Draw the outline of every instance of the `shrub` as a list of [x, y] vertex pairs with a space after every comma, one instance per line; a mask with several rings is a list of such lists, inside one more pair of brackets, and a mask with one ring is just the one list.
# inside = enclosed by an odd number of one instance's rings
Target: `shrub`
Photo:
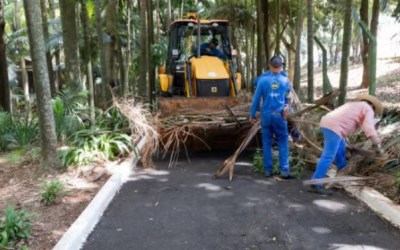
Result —
[[50, 205], [54, 203], [58, 197], [65, 194], [65, 184], [58, 180], [53, 180], [49, 182], [42, 182], [41, 186], [42, 190], [41, 195], [41, 201], [46, 205]]
[[100, 160], [114, 160], [118, 156], [127, 154], [132, 148], [132, 144], [131, 137], [125, 134], [98, 130], [83, 130], [75, 133], [70, 143], [72, 146], [59, 151], [59, 157], [64, 166], [88, 164]]
[[[253, 156], [252, 163], [252, 167], [251, 167], [254, 172], [262, 174], [264, 173], [264, 168], [263, 153], [262, 149], [257, 149], [254, 155]], [[276, 156], [273, 155], [272, 172], [273, 175], [281, 173], [280, 172], [279, 163]]]
[[15, 210], [12, 206], [8, 206], [4, 213], [4, 218], [0, 222], [0, 249], [3, 248], [7, 249], [14, 246], [22, 239], [28, 238], [31, 232], [32, 224], [30, 219], [31, 215], [24, 210]]

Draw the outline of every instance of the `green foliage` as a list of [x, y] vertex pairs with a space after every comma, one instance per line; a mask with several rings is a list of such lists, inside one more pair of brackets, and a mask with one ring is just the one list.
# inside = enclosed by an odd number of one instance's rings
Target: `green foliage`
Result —
[[0, 149], [5, 149], [7, 148], [10, 135], [10, 130], [12, 122], [11, 115], [7, 112], [0, 112]]
[[12, 206], [8, 206], [4, 212], [4, 217], [0, 221], [0, 248], [9, 248], [14, 246], [22, 239], [28, 238], [31, 232], [32, 224], [30, 219], [31, 215], [24, 210], [15, 210]]
[[252, 160], [252, 164], [251, 169], [256, 173], [260, 173], [260, 174], [264, 173], [264, 169], [263, 158], [262, 149], [257, 149], [253, 156]]
[[46, 205], [50, 205], [54, 203], [58, 197], [59, 197], [64, 194], [65, 194], [65, 184], [58, 180], [53, 180], [49, 182], [43, 182], [41, 185], [42, 192], [41, 193], [41, 201]]
[[4, 112], [0, 112], [0, 149], [6, 150], [26, 147], [29, 146], [37, 140], [39, 135], [38, 123], [35, 119], [31, 119], [26, 116], [22, 117], [17, 116], [13, 117], [9, 114]]
[[73, 165], [81, 165], [90, 163], [101, 160], [114, 160], [118, 156], [126, 154], [132, 149], [132, 144], [130, 136], [126, 134], [101, 130], [81, 130], [74, 134], [70, 142], [72, 146], [63, 150], [59, 151], [59, 156], [64, 166]]
[[120, 129], [129, 127], [129, 125], [128, 121], [119, 111], [116, 107], [112, 107], [103, 112], [98, 113], [97, 118], [97, 126], [101, 128], [101, 129], [110, 130]]
[[10, 143], [9, 148], [18, 148], [28, 146], [34, 142], [38, 139], [39, 133], [38, 123], [32, 119], [24, 118], [26, 119], [15, 119], [13, 122], [11, 130], [12, 132], [12, 136], [10, 139]]
[[[254, 172], [262, 174], [264, 173], [264, 169], [263, 154], [262, 149], [257, 149], [254, 155], [253, 156], [252, 162], [252, 166], [251, 168]], [[275, 175], [280, 173], [279, 163], [276, 156], [273, 160], [272, 170], [272, 174]]]
[[303, 178], [304, 176], [304, 171], [306, 167], [305, 163], [302, 161], [300, 160], [302, 159], [294, 154], [296, 153], [292, 153], [289, 160], [290, 170], [291, 175], [299, 179]]
[[52, 102], [52, 106], [55, 120], [56, 130], [57, 137], [59, 141], [63, 141], [65, 137], [69, 136], [75, 131], [83, 128], [84, 124], [83, 120], [88, 116], [88, 111], [86, 107], [85, 109], [84, 103], [86, 103], [87, 94], [85, 91], [81, 91], [77, 92], [69, 88], [64, 88], [60, 93], [59, 97], [56, 97]]

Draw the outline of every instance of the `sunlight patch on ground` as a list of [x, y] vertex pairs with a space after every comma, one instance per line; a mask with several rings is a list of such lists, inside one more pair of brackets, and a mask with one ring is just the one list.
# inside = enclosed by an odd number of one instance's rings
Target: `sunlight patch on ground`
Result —
[[267, 185], [273, 185], [273, 182], [266, 180], [255, 180], [254, 182], [258, 184]]
[[330, 229], [323, 227], [313, 227], [312, 230], [313, 231], [316, 233], [321, 234], [328, 234], [332, 232]]
[[288, 208], [294, 210], [298, 212], [303, 211], [305, 210], [305, 206], [301, 204], [290, 203], [288, 206]]
[[342, 211], [346, 209], [347, 207], [347, 205], [340, 202], [328, 200], [314, 200], [313, 203], [319, 207], [329, 210], [333, 212]]
[[202, 188], [208, 191], [220, 191], [221, 189], [221, 187], [213, 184], [207, 183], [201, 183], [199, 184], [198, 184], [194, 187], [201, 188]]
[[236, 162], [235, 165], [238, 166], [252, 166], [252, 163], [248, 162]]
[[331, 250], [386, 250], [383, 248], [367, 245], [360, 245], [342, 244], [331, 244], [329, 248]]
[[223, 191], [221, 192], [215, 192], [207, 194], [207, 197], [212, 198], [219, 198], [232, 196], [235, 194], [232, 192]]

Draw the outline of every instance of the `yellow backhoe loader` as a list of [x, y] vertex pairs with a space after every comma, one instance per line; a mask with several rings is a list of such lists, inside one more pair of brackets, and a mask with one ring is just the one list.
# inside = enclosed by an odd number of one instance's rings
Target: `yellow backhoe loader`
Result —
[[[159, 76], [160, 84], [160, 94], [157, 101], [158, 109], [162, 117], [173, 115], [182, 115], [190, 113], [207, 114], [213, 111], [231, 112], [230, 108], [237, 105], [236, 97], [241, 87], [241, 75], [237, 72], [236, 51], [231, 46], [229, 32], [229, 22], [225, 20], [199, 20], [196, 12], [189, 12], [185, 19], [177, 20], [170, 25], [169, 32], [169, 40], [167, 60], [165, 66], [160, 68]], [[236, 144], [232, 139], [238, 140], [238, 136], [244, 128], [238, 121], [239, 126], [223, 126], [227, 124], [219, 124], [213, 129], [206, 129], [199, 127], [192, 138], [185, 140], [185, 147], [195, 150], [208, 148], [217, 149], [236, 146]], [[211, 41], [215, 41], [214, 52], [218, 52], [218, 56], [203, 45]]]
[[[223, 104], [230, 106], [235, 104], [235, 97], [241, 87], [241, 75], [237, 72], [234, 58], [236, 51], [232, 50], [229, 35], [229, 22], [226, 20], [199, 20], [196, 13], [190, 11], [185, 19], [177, 20], [170, 25], [169, 32], [169, 42], [167, 59], [165, 67], [161, 67], [159, 76], [161, 95], [158, 99], [158, 107], [162, 115], [168, 115], [172, 113], [177, 113], [190, 109], [198, 111], [202, 110], [217, 109], [221, 109]], [[217, 48], [222, 57], [213, 56], [209, 51], [201, 49], [201, 45], [210, 41], [212, 39], [216, 39], [219, 43]]]

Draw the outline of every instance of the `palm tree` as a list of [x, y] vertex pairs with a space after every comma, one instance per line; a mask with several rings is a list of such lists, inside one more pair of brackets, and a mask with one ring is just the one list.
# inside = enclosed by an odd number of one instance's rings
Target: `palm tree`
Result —
[[346, 0], [344, 7], [344, 26], [343, 31], [342, 54], [341, 62], [340, 79], [340, 86], [339, 88], [341, 92], [339, 98], [339, 106], [345, 103], [347, 83], [348, 77], [348, 60], [350, 52], [352, 32], [352, 10], [353, 0]]
[[307, 101], [312, 104], [314, 97], [314, 85], [313, 76], [314, 78], [313, 71], [314, 66], [313, 53], [313, 0], [307, 0], [307, 58], [308, 60], [307, 64], [308, 68], [307, 75], [308, 76]]
[[63, 44], [64, 48], [65, 64], [65, 74], [66, 82], [74, 88], [78, 89], [82, 89], [80, 73], [80, 69], [79, 48], [77, 24], [76, 1], [66, 0], [59, 0], [61, 17], [62, 24]]
[[10, 93], [8, 77], [7, 65], [7, 61], [6, 46], [4, 38], [5, 28], [5, 21], [3, 13], [3, 0], [0, 0], [0, 97], [1, 95], [0, 102], [0, 108], [4, 110], [9, 112], [11, 111], [10, 98]]
[[38, 107], [40, 129], [41, 145], [43, 161], [42, 166], [47, 168], [56, 169], [60, 167], [57, 155], [57, 142], [54, 117], [52, 109], [50, 87], [45, 54], [45, 45], [44, 41], [40, 8], [38, 1], [24, 0], [25, 13], [27, 22], [31, 55], [33, 63], [34, 81]]

